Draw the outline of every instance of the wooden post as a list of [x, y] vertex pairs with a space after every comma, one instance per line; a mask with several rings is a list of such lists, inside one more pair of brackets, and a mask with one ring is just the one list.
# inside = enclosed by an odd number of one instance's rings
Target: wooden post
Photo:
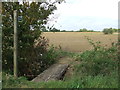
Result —
[[2, 90], [2, 2], [0, 2], [0, 44], [1, 42], [0, 49], [0, 90]]
[[18, 55], [17, 50], [17, 10], [15, 10], [14, 13], [14, 77], [17, 78], [18, 77], [17, 72], [17, 53]]

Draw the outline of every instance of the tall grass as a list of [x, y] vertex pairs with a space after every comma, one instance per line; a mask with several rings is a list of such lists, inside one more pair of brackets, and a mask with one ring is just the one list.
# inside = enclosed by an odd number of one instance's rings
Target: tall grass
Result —
[[77, 71], [82, 72], [81, 73], [81, 74], [92, 75], [94, 76], [99, 74], [106, 75], [110, 75], [112, 71], [117, 71], [118, 69], [118, 61], [117, 48], [117, 44], [112, 44], [112, 47], [110, 48], [100, 47], [102, 46], [98, 45], [92, 44], [94, 48], [93, 50], [84, 52], [77, 57], [78, 58], [76, 59], [81, 61], [81, 64], [76, 67], [80, 68], [81, 70], [79, 71], [79, 69], [76, 71], [79, 72]]
[[118, 56], [117, 43], [112, 43], [112, 47], [111, 48], [107, 48], [100, 46], [100, 42], [98, 43], [99, 42], [93, 43], [93, 41], [89, 39], [88, 39], [90, 44], [93, 45], [94, 49], [93, 50], [84, 52], [76, 57], [76, 61], [77, 60], [81, 62], [81, 64], [75, 65], [75, 75], [80, 76], [78, 75], [82, 76], [83, 79], [84, 77], [85, 82], [86, 82], [84, 87], [101, 88], [117, 88], [118, 86]]
[[41, 82], [32, 82], [28, 81], [25, 77], [20, 77], [17, 79], [13, 79], [15, 78], [11, 75], [5, 75], [5, 77], [3, 77], [3, 88], [117, 88], [118, 86], [118, 79], [116, 77], [110, 76], [105, 76], [99, 75], [92, 77], [94, 76], [79, 76], [81, 75], [77, 76], [77, 75], [73, 77], [68, 80], [64, 81], [57, 81]]
[[[89, 51], [85, 51], [85, 52], [79, 54], [63, 52], [61, 50], [55, 51], [54, 52], [54, 47], [51, 48], [46, 58], [50, 59], [55, 58], [57, 58], [61, 56], [70, 56], [75, 58], [81, 64], [75, 64], [73, 69], [75, 70], [73, 71], [74, 75], [71, 78], [67, 79], [62, 79], [65, 81], [55, 81], [43, 82], [39, 82], [37, 83], [28, 81], [27, 79], [23, 77], [19, 77], [18, 79], [13, 79], [15, 78], [11, 75], [4, 73], [3, 74], [3, 85], [4, 89], [5, 87], [9, 88], [11, 87], [28, 88], [118, 88], [118, 56], [117, 52], [118, 52], [117, 48], [117, 44], [115, 43], [113, 43], [111, 48], [107, 48], [100, 46], [100, 42], [95, 42], [94, 44], [92, 40], [88, 39], [90, 44], [93, 45], [94, 49]], [[54, 55], [51, 54], [54, 53]]]

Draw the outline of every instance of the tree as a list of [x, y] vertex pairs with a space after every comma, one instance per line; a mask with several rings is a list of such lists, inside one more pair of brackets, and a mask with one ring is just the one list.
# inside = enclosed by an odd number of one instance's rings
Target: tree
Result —
[[[19, 23], [18, 21], [18, 50], [19, 52], [18, 57], [18, 62], [19, 66], [18, 67], [19, 71], [19, 75], [26, 75], [24, 76], [33, 75], [37, 75], [45, 68], [49, 65], [49, 62], [46, 62], [41, 56], [41, 54], [43, 54], [47, 52], [46, 46], [47, 48], [48, 44], [48, 40], [43, 37], [40, 36], [44, 26], [47, 22], [48, 16], [51, 14], [53, 14], [53, 11], [57, 9], [55, 5], [50, 3], [46, 1], [47, 2], [44, 2], [48, 8], [47, 9], [40, 6], [44, 3], [42, 2], [33, 2], [31, 3], [27, 2], [23, 2], [23, 4], [21, 4], [18, 2], [2, 2], [2, 30], [3, 28], [2, 36], [3, 40], [2, 45], [2, 60], [3, 70], [8, 70], [6, 71], [12, 72], [13, 70], [13, 11], [16, 10], [18, 11], [18, 15], [22, 17], [22, 19]], [[37, 45], [36, 43], [37, 40]]]
[[118, 29], [115, 29], [114, 27], [113, 32], [118, 32]]
[[49, 32], [60, 32], [60, 30], [55, 28], [53, 28], [49, 30], [51, 31]]
[[81, 29], [80, 28], [80, 32], [87, 32], [87, 29], [85, 28]]
[[105, 28], [103, 31], [104, 34], [112, 34], [113, 32], [112, 28]]
[[62, 30], [61, 32], [66, 32], [66, 30]]

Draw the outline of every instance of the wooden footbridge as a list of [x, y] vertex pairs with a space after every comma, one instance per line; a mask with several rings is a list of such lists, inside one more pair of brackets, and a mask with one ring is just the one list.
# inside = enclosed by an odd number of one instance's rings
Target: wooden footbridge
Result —
[[68, 58], [63, 58], [58, 61], [58, 63], [54, 64], [46, 70], [44, 71], [35, 78], [31, 81], [38, 82], [45, 81], [46, 82], [52, 80], [61, 80], [62, 79], [70, 64], [71, 60], [71, 58], [70, 58], [66, 57]]

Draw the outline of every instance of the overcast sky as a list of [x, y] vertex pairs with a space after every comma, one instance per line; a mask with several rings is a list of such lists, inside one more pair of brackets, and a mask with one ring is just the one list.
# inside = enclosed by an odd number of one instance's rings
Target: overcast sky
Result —
[[66, 0], [66, 3], [64, 3], [57, 5], [58, 10], [55, 11], [54, 18], [56, 19], [51, 19], [53, 20], [49, 22], [49, 25], [53, 25], [54, 23], [54, 27], [58, 29], [65, 30], [78, 30], [84, 28], [86, 28], [90, 30], [102, 31], [105, 28], [110, 28], [110, 27], [114, 28], [118, 28], [118, 1], [120, 0]]

